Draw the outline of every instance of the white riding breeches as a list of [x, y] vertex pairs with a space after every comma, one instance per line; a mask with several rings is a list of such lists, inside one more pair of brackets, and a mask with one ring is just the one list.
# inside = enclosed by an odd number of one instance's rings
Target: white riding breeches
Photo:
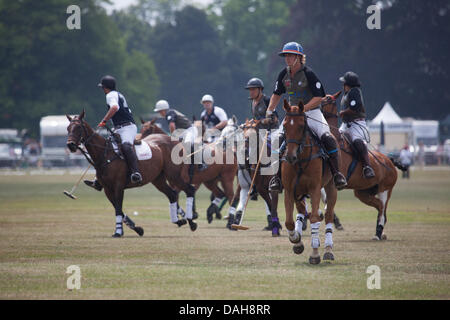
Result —
[[319, 108], [305, 112], [308, 126], [320, 140], [324, 133], [330, 133], [330, 129], [328, 124], [326, 120], [323, 115], [322, 111]]
[[132, 125], [128, 125], [115, 130], [115, 134], [116, 133], [120, 135], [122, 144], [124, 143], [128, 143], [132, 145], [134, 144], [134, 140], [137, 133], [137, 128], [135, 124], [130, 124]]
[[347, 133], [350, 135], [352, 142], [356, 140], [357, 139], [361, 139], [361, 140], [366, 142], [367, 143], [369, 141], [367, 125], [365, 120], [357, 120], [347, 123], [342, 123], [342, 124], [338, 130], [342, 133]]

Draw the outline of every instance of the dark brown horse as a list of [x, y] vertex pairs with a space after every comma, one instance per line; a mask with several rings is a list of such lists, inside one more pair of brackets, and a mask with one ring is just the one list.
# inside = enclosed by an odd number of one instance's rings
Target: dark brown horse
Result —
[[304, 196], [311, 195], [311, 210], [309, 218], [311, 225], [311, 246], [313, 250], [309, 260], [311, 264], [320, 264], [320, 257], [318, 249], [320, 245], [319, 230], [321, 219], [318, 212], [321, 195], [321, 188], [324, 187], [327, 195], [327, 204], [325, 214], [326, 231], [325, 238], [325, 249], [324, 260], [334, 260], [334, 255], [332, 251], [333, 245], [331, 224], [333, 223], [334, 209], [337, 197], [337, 192], [328, 166], [326, 166], [320, 144], [309, 129], [307, 123], [307, 117], [304, 112], [304, 105], [300, 102], [299, 106], [291, 106], [284, 99], [284, 108], [286, 115], [283, 124], [287, 146], [285, 155], [286, 161], [282, 161], [282, 180], [285, 192], [286, 227], [288, 231], [289, 239], [294, 245], [294, 252], [298, 254], [303, 253], [304, 246], [301, 240], [301, 228], [295, 228], [293, 217], [294, 201], [300, 214], [306, 215]]
[[[392, 194], [392, 192], [397, 180], [397, 172], [395, 167], [404, 170], [404, 168], [392, 159], [377, 151], [369, 151], [369, 162], [375, 172], [375, 177], [370, 179], [364, 179], [362, 172], [362, 165], [358, 158], [359, 157], [353, 149], [349, 140], [339, 132], [338, 125], [338, 116], [336, 100], [342, 92], [339, 92], [333, 95], [327, 95], [322, 102], [322, 109], [325, 117], [330, 126], [330, 130], [337, 139], [341, 151], [340, 168], [341, 172], [347, 172], [351, 175], [347, 178], [347, 189], [353, 189], [356, 197], [362, 202], [367, 205], [375, 208], [378, 212], [376, 228], [376, 233], [372, 240], [386, 240], [387, 238], [383, 232], [387, 219], [386, 212], [387, 206]], [[349, 168], [353, 164], [354, 169], [351, 174]]]
[[[154, 135], [143, 140], [142, 143], [147, 143], [151, 150], [152, 156], [149, 160], [138, 161], [139, 169], [142, 175], [143, 181], [138, 184], [132, 184], [129, 179], [128, 168], [125, 161], [118, 156], [114, 150], [111, 142], [95, 132], [84, 119], [85, 114], [84, 109], [80, 115], [73, 118], [66, 116], [69, 120], [67, 146], [71, 152], [76, 152], [82, 142], [83, 143], [96, 170], [96, 175], [97, 179], [102, 186], [107, 197], [114, 207], [116, 215], [116, 221], [122, 221], [122, 216], [125, 224], [142, 236], [143, 234], [143, 229], [135, 226], [134, 222], [127, 216], [123, 213], [122, 208], [124, 193], [125, 189], [142, 186], [151, 182], [160, 191], [166, 195], [173, 209], [174, 202], [176, 211], [176, 206], [177, 194], [166, 182], [165, 172], [171, 169], [166, 166], [170, 161], [170, 142], [165, 135]], [[188, 221], [192, 231], [195, 231], [197, 224], [188, 217]], [[118, 237], [122, 235], [116, 232], [113, 236]]]
[[[196, 190], [203, 183], [214, 195], [218, 200], [225, 196], [230, 204], [233, 198], [233, 184], [237, 169], [237, 164], [235, 160], [232, 164], [226, 162], [226, 155], [224, 152], [222, 160], [222, 163], [215, 163], [208, 165], [207, 169], [201, 170], [195, 165], [192, 175], [189, 174], [189, 164], [174, 165], [169, 174], [173, 176], [175, 179], [168, 177], [168, 180], [171, 185], [176, 186], [180, 182], [194, 185]], [[143, 139], [156, 133], [165, 132], [155, 125], [155, 118], [154, 120], [146, 122], [142, 120], [143, 124], [138, 138]], [[214, 213], [218, 214], [219, 208], [219, 203], [212, 203], [207, 211], [207, 219], [210, 224], [212, 222]], [[223, 192], [218, 186], [219, 181], [223, 188]], [[173, 140], [173, 147], [180, 142], [174, 141]], [[211, 155], [215, 156], [215, 150], [211, 150]]]
[[[251, 164], [246, 161], [245, 165], [241, 166], [239, 170], [245, 171], [249, 172], [249, 177], [254, 178], [254, 186], [256, 186], [256, 190], [262, 197], [266, 203], [269, 210], [271, 218], [272, 236], [276, 237], [280, 235], [281, 226], [279, 222], [277, 210], [278, 202], [278, 191], [269, 191], [270, 180], [273, 178], [274, 174], [270, 175], [266, 175], [262, 174], [261, 167], [267, 167], [271, 165], [271, 163], [264, 164], [260, 164], [260, 167], [256, 173], [256, 164]], [[253, 120], [247, 120], [241, 127], [243, 130], [243, 136], [245, 143], [246, 152], [255, 152], [256, 161], [259, 161], [259, 156], [260, 152], [266, 152], [266, 156], [270, 157], [271, 149], [268, 143], [268, 137], [265, 141], [253, 140], [255, 141], [262, 142], [262, 144], [257, 143], [260, 147], [265, 149], [260, 151], [259, 148], [249, 151], [249, 142], [252, 138], [252, 136], [261, 137], [259, 132], [261, 123], [261, 121], [252, 119]], [[239, 199], [242, 201], [247, 202], [248, 190], [248, 186], [245, 190], [247, 194], [244, 195], [245, 199]], [[239, 197], [239, 189], [236, 192], [235, 198]], [[241, 173], [245, 176], [246, 172]]]

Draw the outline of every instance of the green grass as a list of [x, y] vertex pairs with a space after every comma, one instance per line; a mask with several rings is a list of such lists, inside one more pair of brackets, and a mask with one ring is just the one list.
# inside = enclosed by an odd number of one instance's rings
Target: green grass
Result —
[[[358, 201], [350, 190], [340, 192], [336, 210], [346, 230], [334, 232], [334, 250], [336, 261], [315, 266], [309, 265], [310, 243], [309, 230], [304, 234], [305, 252], [301, 255], [294, 255], [284, 228], [280, 238], [272, 238], [270, 232], [261, 231], [266, 220], [262, 201], [250, 202], [244, 221], [251, 230], [234, 232], [224, 229], [225, 221], [206, 222], [205, 215], [210, 194], [203, 188], [198, 192], [197, 202], [199, 215], [197, 232], [191, 232], [187, 226], [179, 228], [170, 223], [167, 199], [152, 186], [126, 191], [124, 211], [146, 230], [144, 237], [140, 238], [126, 227], [124, 239], [110, 238], [114, 228], [114, 210], [103, 194], [81, 185], [75, 192], [79, 200], [71, 200], [62, 194], [63, 189], [70, 190], [79, 176], [75, 175], [56, 176], [44, 175], [0, 176], [0, 299], [450, 299], [450, 171], [412, 172], [412, 180], [398, 180], [388, 210], [387, 241], [375, 242], [370, 240], [375, 231], [376, 211]], [[78, 265], [81, 269], [81, 290], [68, 291], [66, 287], [68, 265]], [[378, 265], [381, 270], [381, 290], [368, 290], [366, 268], [371, 265]], [[284, 208], [281, 203], [279, 210], [280, 219], [284, 222]], [[321, 230], [322, 247], [324, 239], [322, 223]], [[184, 196], [180, 201], [184, 207]]]

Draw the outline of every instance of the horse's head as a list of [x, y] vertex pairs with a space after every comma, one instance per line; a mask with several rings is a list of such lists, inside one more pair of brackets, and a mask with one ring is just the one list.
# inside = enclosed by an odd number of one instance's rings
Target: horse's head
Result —
[[85, 111], [83, 110], [79, 115], [72, 118], [68, 115], [65, 116], [69, 119], [69, 124], [67, 128], [68, 134], [67, 147], [72, 153], [76, 152], [78, 147], [81, 143], [85, 142], [92, 133], [92, 128], [84, 121]]
[[284, 105], [283, 107], [286, 113], [283, 125], [286, 138], [287, 148], [286, 160], [292, 164], [296, 163], [299, 157], [304, 140], [306, 131], [305, 131], [307, 123], [306, 118], [304, 111], [304, 106], [302, 102], [299, 102], [299, 106], [290, 106], [286, 99], [284, 101]]
[[141, 118], [140, 118], [142, 126], [139, 135], [140, 135], [139, 139], [142, 139], [149, 135], [156, 133], [160, 133], [160, 130], [157, 129], [160, 129], [156, 126], [155, 121], [156, 123], [156, 118], [146, 122]]
[[256, 134], [259, 128], [259, 126], [261, 122], [260, 120], [252, 119], [248, 120], [247, 118], [246, 121], [241, 127], [243, 129], [243, 133], [244, 139], [248, 140], [251, 135]]
[[337, 106], [336, 102], [338, 97], [341, 95], [341, 90], [333, 95], [328, 94], [322, 99], [321, 103], [322, 107], [322, 111], [324, 115], [325, 118], [337, 118]]

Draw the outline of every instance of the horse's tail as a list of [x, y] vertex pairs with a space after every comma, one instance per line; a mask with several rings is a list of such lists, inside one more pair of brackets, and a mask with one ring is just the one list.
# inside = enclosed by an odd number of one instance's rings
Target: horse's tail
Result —
[[397, 160], [392, 157], [389, 157], [389, 158], [394, 165], [396, 167], [402, 171], [407, 171], [407, 168], [403, 165]]

